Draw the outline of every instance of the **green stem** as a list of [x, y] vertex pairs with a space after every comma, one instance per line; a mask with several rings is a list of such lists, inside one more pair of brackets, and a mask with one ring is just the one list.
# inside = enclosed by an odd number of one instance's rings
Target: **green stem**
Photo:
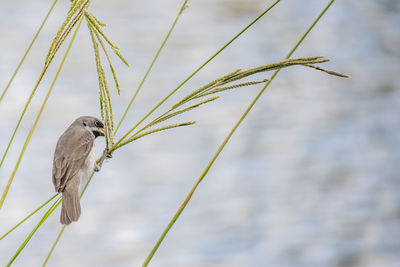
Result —
[[264, 11], [255, 19], [243, 29], [220, 49], [205, 62], [199, 67], [189, 76], [171, 92], [158, 104], [148, 113], [131, 129], [111, 148], [111, 151], [115, 150], [115, 149], [119, 144], [120, 143], [146, 119], [160, 106], [168, 99], [194, 76], [204, 67], [211, 61], [227, 47], [241, 35], [269, 11], [278, 3], [281, 1], [277, 0], [269, 7]]
[[77, 33], [80, 27], [82, 22], [83, 16], [82, 16], [71, 40], [62, 60], [55, 76], [43, 102], [39, 112], [31, 129], [27, 137], [19, 156], [16, 164], [12, 173], [12, 174], [9, 179], [5, 189], [0, 200], [0, 209], [1, 209], [13, 180], [17, 171], [23, 156], [26, 150], [35, 129], [37, 125], [41, 115], [47, 102], [51, 92], [60, 73], [69, 52], [75, 39]]
[[58, 193], [56, 194], [44, 203], [22, 220], [16, 225], [7, 232], [2, 236], [1, 235], [0, 240], [4, 239], [9, 234], [23, 223], [32, 216], [46, 205], [52, 200], [60, 194]]
[[157, 52], [146, 72], [139, 85], [130, 101], [121, 118], [114, 132], [114, 136], [115, 135], [119, 128], [121, 124], [125, 118], [135, 99], [151, 70], [158, 57], [165, 45], [170, 36], [184, 9], [188, 1], [189, 0], [185, 0], [180, 9], [180, 10], [175, 19], [167, 34]]
[[[246, 110], [219, 147], [214, 155], [198, 179], [173, 217], [167, 226], [164, 230], [159, 239], [147, 257], [143, 265], [144, 267], [148, 265], [157, 250], [167, 234], [181, 214], [187, 205], [199, 184], [204, 178], [207, 174], [211, 167], [222, 151], [236, 130], [242, 122], [246, 117], [255, 104], [280, 71], [280, 68], [273, 73], [270, 79], [260, 91], [250, 104]], [[290, 57], [299, 46], [316, 24], [329, 8], [334, 1], [335, 0], [331, 0], [325, 8], [315, 20], [292, 49], [287, 56], [286, 59]]]
[[[0, 104], [3, 99], [10, 86], [14, 79], [16, 75], [23, 63], [26, 57], [30, 51], [38, 36], [42, 29], [48, 18], [55, 6], [58, 1], [59, 0], [54, 0], [53, 4], [52, 5], [44, 19], [29, 45], [25, 53], [21, 59], [17, 67], [8, 83], [5, 88], [1, 96], [0, 97]], [[2, 163], [1, 161], [0, 168]]]
[[57, 237], [50, 250], [43, 264], [42, 263], [42, 267], [45, 267], [53, 252], [61, 237], [66, 227], [64, 224], [61, 229], [58, 235], [57, 236]]
[[[10, 140], [4, 153], [2, 159], [0, 163], [0, 167], [1, 167], [8, 153], [8, 152], [18, 130], [22, 120], [29, 105], [37, 89], [43, 78], [55, 56], [58, 50], [58, 49], [63, 41], [69, 33], [69, 31], [63, 34], [64, 38], [55, 49], [53, 52], [49, 51], [50, 53], [46, 61], [42, 71], [25, 105], [22, 113], [20, 117], [14, 130]], [[71, 25], [70, 30], [71, 30], [73, 26], [76, 22], [72, 24]], [[1, 201], [0, 203], [0, 210], [1, 208]]]
[[47, 211], [42, 218], [28, 236], [23, 242], [9, 261], [6, 266], [9, 267], [14, 261], [25, 247], [35, 233], [49, 216], [61, 202], [61, 196], [59, 199], [55, 201], [52, 205]]

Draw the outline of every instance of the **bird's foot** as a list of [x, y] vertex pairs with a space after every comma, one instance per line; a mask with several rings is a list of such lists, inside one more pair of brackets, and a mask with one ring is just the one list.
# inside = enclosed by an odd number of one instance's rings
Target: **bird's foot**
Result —
[[109, 159], [113, 158], [112, 157], [112, 155], [110, 152], [109, 154], [106, 147], [103, 152], [103, 154], [102, 158]]
[[95, 172], [99, 172], [101, 170], [102, 166], [103, 163], [105, 159], [110, 159], [112, 158], [112, 154], [108, 153], [107, 148], [105, 148], [103, 152], [103, 154], [100, 160], [99, 164], [95, 164], [94, 170]]
[[111, 159], [113, 157], [111, 153], [108, 153], [106, 149], [105, 149], [103, 153], [104, 157], [107, 159]]

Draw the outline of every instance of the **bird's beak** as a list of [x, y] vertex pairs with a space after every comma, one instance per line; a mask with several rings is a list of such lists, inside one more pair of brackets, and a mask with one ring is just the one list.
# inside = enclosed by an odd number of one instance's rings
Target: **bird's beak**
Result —
[[92, 132], [94, 135], [96, 139], [99, 136], [105, 136], [106, 132], [105, 134], [105, 130], [104, 128], [96, 127], [94, 128], [92, 128]]
[[97, 133], [98, 131], [99, 136], [105, 136], [106, 132], [105, 134], [105, 129], [103, 128], [97, 128]]

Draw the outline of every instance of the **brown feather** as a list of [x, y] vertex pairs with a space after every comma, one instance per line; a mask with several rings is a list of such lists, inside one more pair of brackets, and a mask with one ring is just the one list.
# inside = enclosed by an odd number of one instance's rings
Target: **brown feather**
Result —
[[71, 177], [73, 177], [79, 170], [83, 164], [92, 148], [94, 143], [94, 135], [84, 128], [78, 127], [71, 125], [58, 140], [54, 156], [53, 169], [53, 183], [57, 192], [62, 192]]
[[93, 133], [97, 131], [104, 131], [104, 126], [101, 121], [96, 118], [88, 116], [83, 116], [75, 120], [60, 137], [57, 143], [54, 156], [52, 175], [52, 179], [56, 192], [62, 192], [62, 206], [60, 220], [61, 223], [67, 225], [73, 221], [77, 221], [81, 214], [79, 191], [80, 184], [82, 180], [87, 178], [90, 173], [93, 169], [95, 164], [94, 152], [93, 151], [94, 141], [97, 135]]

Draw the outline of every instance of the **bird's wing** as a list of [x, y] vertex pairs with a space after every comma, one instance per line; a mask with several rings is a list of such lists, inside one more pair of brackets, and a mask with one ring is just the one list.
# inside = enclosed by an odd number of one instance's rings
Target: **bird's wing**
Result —
[[92, 133], [85, 129], [80, 127], [69, 127], [59, 139], [56, 148], [54, 156], [52, 176], [53, 176], [53, 183], [57, 192], [63, 191], [66, 184], [69, 180], [72, 177], [76, 174], [84, 163], [86, 159], [93, 147], [94, 141], [94, 137]]

